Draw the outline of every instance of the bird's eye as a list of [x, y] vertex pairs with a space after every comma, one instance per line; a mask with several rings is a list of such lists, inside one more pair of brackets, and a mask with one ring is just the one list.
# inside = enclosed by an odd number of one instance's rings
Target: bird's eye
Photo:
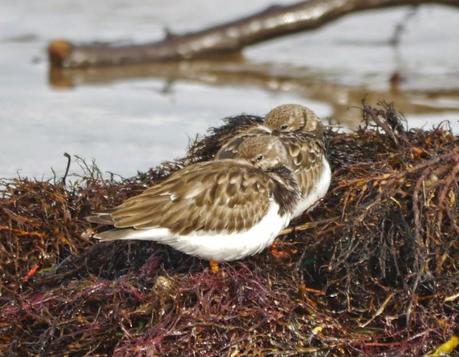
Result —
[[281, 130], [285, 130], [289, 127], [288, 126], [287, 124], [283, 124], [280, 128]]
[[261, 155], [259, 155], [254, 159], [258, 162], [260, 161], [263, 160], [263, 155], [259, 154]]

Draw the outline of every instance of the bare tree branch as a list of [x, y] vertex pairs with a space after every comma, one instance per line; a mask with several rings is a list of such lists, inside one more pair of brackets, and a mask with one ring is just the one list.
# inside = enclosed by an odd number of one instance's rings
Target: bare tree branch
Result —
[[89, 44], [77, 45], [65, 40], [58, 40], [51, 42], [48, 48], [49, 57], [52, 64], [59, 67], [78, 67], [156, 62], [171, 60], [182, 60], [209, 57], [239, 51], [247, 46], [289, 34], [315, 29], [338, 18], [358, 11], [405, 5], [415, 5], [431, 3], [455, 6], [459, 6], [459, 0], [310, 0], [287, 6], [273, 6], [259, 13], [237, 20], [196, 32], [179, 35], [168, 34], [162, 41], [143, 44], [118, 46], [95, 44]]

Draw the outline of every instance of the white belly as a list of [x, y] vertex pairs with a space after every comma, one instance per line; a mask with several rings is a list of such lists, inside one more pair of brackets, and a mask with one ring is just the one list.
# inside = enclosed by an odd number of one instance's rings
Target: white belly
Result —
[[325, 196], [329, 188], [331, 180], [331, 171], [330, 166], [327, 160], [324, 155], [323, 160], [323, 168], [319, 179], [317, 183], [314, 187], [312, 191], [306, 196], [302, 197], [297, 205], [293, 214], [293, 218], [300, 216], [302, 213], [308, 209], [313, 208], [318, 201]]
[[151, 240], [168, 245], [182, 252], [208, 260], [225, 261], [237, 260], [260, 252], [272, 244], [279, 232], [289, 224], [291, 216], [279, 216], [279, 205], [272, 200], [267, 214], [261, 221], [248, 230], [242, 232], [229, 234], [203, 233], [198, 233], [182, 236], [171, 235], [170, 231], [165, 228], [134, 230], [121, 239], [128, 239]]

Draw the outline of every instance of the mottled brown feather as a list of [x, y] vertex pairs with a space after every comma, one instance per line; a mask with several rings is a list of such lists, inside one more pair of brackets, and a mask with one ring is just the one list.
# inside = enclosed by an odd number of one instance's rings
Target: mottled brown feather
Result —
[[[288, 158], [283, 160], [285, 165], [291, 168], [297, 179], [302, 196], [309, 194], [312, 190], [323, 168], [324, 145], [321, 139], [310, 133], [300, 132], [291, 132], [289, 133], [279, 133], [278, 137], [280, 141], [286, 148], [288, 154]], [[256, 137], [271, 136], [265, 133], [261, 134], [255, 134], [249, 131], [234, 138], [223, 146], [216, 154], [216, 159], [229, 158], [234, 158], [240, 155], [240, 149], [247, 139]]]
[[269, 129], [264, 127], [260, 125], [255, 125], [257, 126], [250, 127], [244, 131], [238, 133], [230, 139], [225, 142], [219, 149], [214, 159], [231, 159], [239, 156], [240, 146], [249, 138], [253, 138], [258, 136], [262, 136], [269, 135], [270, 133]]
[[[113, 210], [112, 215], [115, 228], [125, 228], [129, 227], [141, 229], [158, 227], [167, 228], [174, 234], [187, 234], [193, 231], [224, 231], [230, 233], [249, 228], [261, 220], [268, 210], [270, 195], [276, 188], [277, 183], [265, 172], [242, 161], [228, 159], [191, 165], [176, 173], [160, 184], [152, 187], [140, 194], [129, 199]], [[246, 185], [252, 185], [256, 190], [248, 190]]]
[[[273, 131], [277, 131], [286, 133], [293, 132], [300, 132], [313, 134], [316, 138], [323, 139], [324, 127], [319, 118], [312, 110], [304, 106], [296, 104], [285, 104], [274, 108], [267, 114], [264, 121], [264, 125]], [[286, 128], [282, 127], [286, 124]]]
[[281, 141], [285, 146], [292, 160], [292, 169], [296, 176], [302, 195], [306, 195], [310, 193], [318, 178], [322, 171], [323, 167], [324, 146], [322, 141], [314, 136], [306, 133], [296, 132], [295, 133], [281, 134]]
[[97, 224], [106, 225], [113, 225], [113, 220], [110, 213], [108, 212], [100, 212], [94, 214], [90, 216], [85, 217], [86, 221]]

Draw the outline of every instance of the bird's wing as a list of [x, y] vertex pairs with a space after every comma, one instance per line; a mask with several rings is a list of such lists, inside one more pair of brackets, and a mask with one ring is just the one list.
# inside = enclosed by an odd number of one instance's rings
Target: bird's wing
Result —
[[134, 228], [138, 229], [159, 228], [167, 228], [174, 234], [187, 234], [194, 231], [217, 232], [223, 231], [229, 233], [249, 228], [261, 220], [268, 210], [272, 181], [266, 173], [254, 167], [236, 160], [221, 160], [192, 165], [174, 174], [165, 181], [148, 189], [142, 193], [129, 199], [113, 210], [111, 215], [116, 228]]
[[85, 217], [86, 221], [90, 222], [91, 223], [106, 225], [113, 225], [113, 219], [110, 212], [97, 212], [99, 213], [94, 213], [93, 215]]
[[287, 150], [292, 160], [293, 168], [295, 174], [303, 196], [310, 193], [316, 181], [317, 176], [321, 173], [323, 166], [324, 146], [322, 141], [312, 135], [303, 133], [296, 133], [298, 134], [281, 137], [281, 139]]
[[256, 125], [231, 138], [222, 145], [215, 156], [215, 159], [227, 159], [236, 158], [238, 155], [240, 146], [247, 138], [262, 135], [269, 135], [271, 130], [261, 125]]
[[188, 150], [187, 157], [193, 161], [200, 160], [209, 160], [213, 158], [216, 153], [223, 145], [234, 137], [246, 131], [259, 126], [263, 124], [263, 118], [258, 116], [248, 115], [237, 115], [239, 116], [229, 117], [224, 119], [225, 124], [217, 128], [210, 128], [207, 136], [195, 142], [194, 142]]

